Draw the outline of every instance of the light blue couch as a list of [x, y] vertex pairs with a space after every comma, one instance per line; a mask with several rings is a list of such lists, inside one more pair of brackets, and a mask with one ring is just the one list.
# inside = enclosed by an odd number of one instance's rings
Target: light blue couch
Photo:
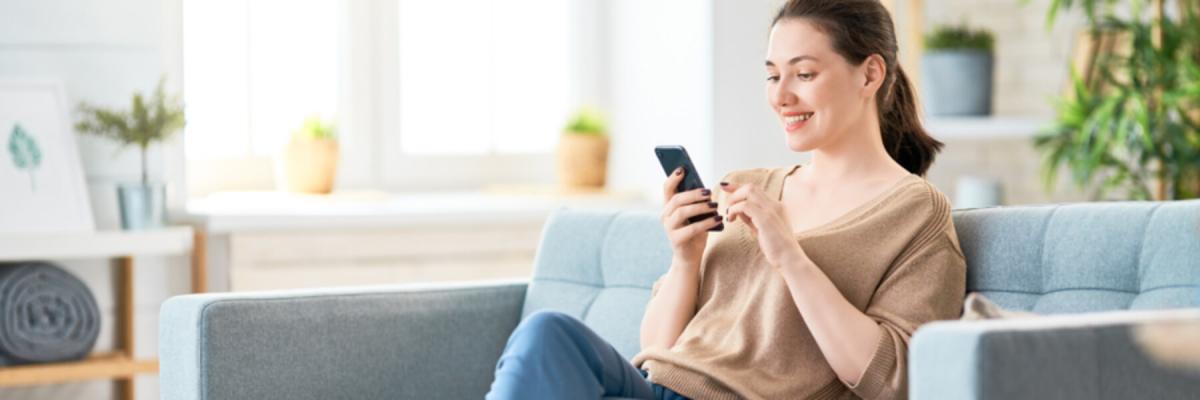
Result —
[[[508, 336], [522, 317], [541, 309], [556, 309], [580, 317], [628, 358], [638, 351], [638, 328], [652, 282], [667, 269], [671, 252], [656, 215], [634, 212], [589, 212], [564, 210], [553, 215], [545, 227], [532, 281], [187, 295], [170, 298], [162, 307], [160, 334], [161, 391], [165, 400], [207, 399], [479, 399], [492, 381], [492, 370]], [[1048, 314], [1089, 313], [1025, 320], [969, 322], [952, 321], [929, 323], [916, 332], [910, 347], [910, 393], [912, 398], [981, 399], [1036, 398], [1173, 398], [1200, 393], [1200, 375], [1155, 366], [1132, 344], [1128, 328], [1140, 319], [1200, 318], [1200, 310], [1146, 317], [1139, 313], [1090, 313], [1109, 310], [1142, 310], [1195, 307], [1200, 264], [1200, 201], [1162, 203], [1101, 203], [956, 211], [953, 216], [968, 263], [968, 290], [981, 291], [1003, 307]]]

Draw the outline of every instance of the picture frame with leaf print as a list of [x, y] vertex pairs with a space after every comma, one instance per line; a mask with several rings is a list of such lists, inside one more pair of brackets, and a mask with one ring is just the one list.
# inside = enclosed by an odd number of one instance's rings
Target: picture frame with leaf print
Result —
[[79, 154], [68, 113], [69, 108], [61, 82], [34, 80], [0, 80], [0, 234], [71, 232], [93, 231], [95, 227]]

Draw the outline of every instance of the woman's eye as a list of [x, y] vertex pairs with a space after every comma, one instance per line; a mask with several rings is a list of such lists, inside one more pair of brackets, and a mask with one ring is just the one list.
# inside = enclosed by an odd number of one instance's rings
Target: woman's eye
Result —
[[766, 80], [768, 81], [775, 82], [779, 80], [779, 76], [768, 76]]
[[805, 81], [810, 81], [815, 77], [815, 73], [799, 73], [801, 74], [797, 74], [797, 76], [800, 80]]

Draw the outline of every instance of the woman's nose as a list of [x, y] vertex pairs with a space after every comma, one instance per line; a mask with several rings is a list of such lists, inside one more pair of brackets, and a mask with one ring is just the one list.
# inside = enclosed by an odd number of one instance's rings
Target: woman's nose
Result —
[[776, 85], [772, 88], [772, 100], [776, 105], [781, 107], [788, 106], [795, 102], [795, 98], [794, 94], [790, 92], [786, 86], [781, 83]]

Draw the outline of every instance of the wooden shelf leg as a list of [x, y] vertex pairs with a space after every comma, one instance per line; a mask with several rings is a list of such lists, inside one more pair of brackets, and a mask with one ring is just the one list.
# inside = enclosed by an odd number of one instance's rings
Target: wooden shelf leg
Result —
[[135, 396], [135, 391], [134, 376], [119, 378], [114, 381], [116, 394], [114, 398], [118, 400], [134, 400]]
[[[116, 326], [117, 344], [116, 351], [131, 360], [135, 359], [134, 320], [134, 275], [133, 270], [134, 262], [132, 256], [123, 256], [118, 258], [115, 276], [116, 283], [117, 311]], [[134, 375], [115, 379], [116, 399], [121, 400], [134, 400]]]
[[192, 253], [192, 263], [191, 267], [192, 277], [192, 293], [203, 293], [207, 292], [207, 274], [206, 231], [197, 227], [194, 232], [194, 239]]

